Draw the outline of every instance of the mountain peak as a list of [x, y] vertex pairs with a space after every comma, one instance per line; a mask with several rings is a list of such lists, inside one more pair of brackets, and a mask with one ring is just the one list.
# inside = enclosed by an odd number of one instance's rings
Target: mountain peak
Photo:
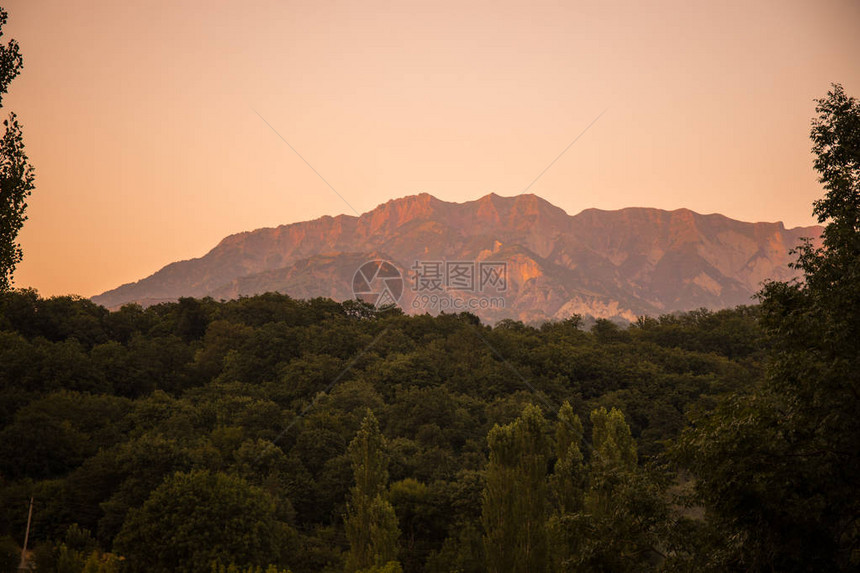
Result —
[[363, 214], [359, 218], [359, 224], [367, 235], [382, 234], [389, 233], [413, 220], [420, 220], [432, 218], [446, 204], [428, 193], [421, 193], [417, 195], [412, 195], [390, 200]]
[[406, 196], [389, 200], [377, 206], [376, 208], [361, 215], [362, 217], [373, 214], [378, 211], [410, 213], [417, 214], [429, 214], [447, 203], [426, 192], [423, 192], [418, 194]]

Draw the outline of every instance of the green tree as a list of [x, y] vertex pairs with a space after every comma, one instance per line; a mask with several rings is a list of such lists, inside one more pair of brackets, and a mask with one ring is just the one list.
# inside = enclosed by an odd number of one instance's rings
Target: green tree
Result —
[[860, 565], [860, 432], [860, 367], [860, 143], [860, 102], [846, 94], [841, 86], [835, 84], [824, 99], [818, 99], [811, 132], [816, 169], [826, 193], [814, 206], [813, 212], [825, 225], [822, 248], [807, 240], [800, 248], [796, 267], [803, 272], [803, 281], [767, 283], [760, 293], [762, 324], [771, 341], [769, 368], [764, 383], [750, 395], [727, 398], [710, 416], [702, 416], [683, 435], [675, 452], [695, 475], [699, 500], [707, 507], [718, 536], [728, 540], [715, 567], [740, 567], [752, 571], [855, 571]]
[[547, 527], [550, 544], [550, 554], [553, 570], [562, 571], [566, 569], [572, 554], [576, 552], [581, 532], [576, 531], [575, 524], [579, 522], [577, 516], [583, 509], [585, 491], [587, 476], [580, 447], [583, 436], [582, 422], [574, 412], [570, 403], [566, 401], [560, 408], [556, 425], [556, 463], [550, 479], [551, 490], [554, 502], [554, 510], [549, 519]]
[[[12, 113], [3, 123], [5, 129], [0, 144], [0, 292], [10, 289], [15, 266], [22, 260], [23, 252], [16, 240], [25, 220], [26, 200], [34, 188], [34, 176], [33, 169], [24, 150], [22, 131], [16, 115]], [[2, 97], [7, 91], [10, 83], [20, 72], [23, 66], [23, 60], [17, 43], [14, 39], [5, 44], [0, 44], [0, 107], [2, 107]], [[0, 37], [2, 37], [2, 27], [7, 23], [8, 13], [0, 7]]]
[[589, 484], [584, 501], [584, 514], [569, 516], [564, 522], [568, 539], [573, 539], [575, 548], [565, 566], [574, 570], [626, 572], [654, 570], [658, 564], [661, 556], [657, 548], [660, 540], [660, 528], [665, 522], [666, 508], [661, 489], [656, 481], [639, 468], [637, 461], [637, 447], [622, 412], [614, 408], [608, 411], [602, 407], [591, 412], [593, 449], [588, 470]]
[[380, 430], [378, 421], [369, 408], [358, 432], [348, 448], [354, 474], [355, 486], [351, 489], [345, 526], [350, 549], [346, 559], [346, 571], [351, 573], [375, 567], [386, 568], [397, 559], [399, 531], [397, 519], [394, 509], [388, 499], [387, 489], [388, 477], [388, 464], [387, 443]]
[[493, 426], [488, 435], [490, 454], [483, 497], [482, 517], [485, 533], [484, 540], [488, 570], [492, 572], [515, 572], [544, 571], [547, 567], [547, 544], [546, 529], [547, 469], [549, 450], [546, 422], [540, 409], [528, 404], [519, 418], [505, 426]]
[[578, 511], [582, 508], [586, 477], [583, 462], [583, 455], [580, 448], [583, 436], [583, 428], [580, 419], [574, 412], [570, 403], [566, 401], [559, 410], [555, 442], [557, 459], [551, 480], [554, 495], [559, 512], [563, 514]]
[[399, 525], [403, 532], [402, 564], [409, 570], [420, 569], [420, 564], [423, 558], [422, 551], [426, 553], [428, 549], [427, 542], [433, 531], [430, 523], [429, 508], [430, 502], [428, 489], [425, 484], [412, 478], [408, 478], [391, 484], [389, 493], [391, 503], [395, 510]]
[[125, 556], [128, 571], [167, 572], [196, 572], [209, 570], [212, 563], [233, 563], [243, 567], [281, 563], [295, 534], [290, 528], [276, 519], [276, 503], [267, 493], [239, 478], [220, 473], [197, 470], [189, 473], [176, 473], [154, 490], [142, 507], [131, 511], [115, 541], [116, 550]]
[[631, 472], [637, 467], [637, 447], [621, 411], [615, 408], [608, 411], [602, 407], [591, 412], [593, 450], [590, 465], [590, 486], [592, 500], [602, 506], [610, 501], [613, 482], [615, 478]]

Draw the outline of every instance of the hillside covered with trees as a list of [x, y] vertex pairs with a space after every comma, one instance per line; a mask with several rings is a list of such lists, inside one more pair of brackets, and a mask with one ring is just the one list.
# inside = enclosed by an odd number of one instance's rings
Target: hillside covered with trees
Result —
[[[293, 572], [368, 568], [379, 554], [411, 571], [485, 570], [488, 560], [520, 555], [520, 544], [533, 544], [522, 571], [574, 556], [598, 567], [658, 565], [675, 547], [671, 532], [688, 521], [667, 488], [674, 476], [663, 466], [667, 441], [678, 437], [690, 410], [710, 410], [721, 393], [749, 391], [761, 375], [764, 344], [753, 307], [642, 320], [626, 330], [602, 320], [586, 333], [575, 320], [532, 328], [512, 321], [485, 327], [472, 315], [407, 316], [396, 310], [378, 313], [358, 303], [339, 304], [325, 299], [298, 302], [277, 293], [227, 302], [187, 299], [144, 309], [132, 305], [112, 313], [85, 300], [64, 297], [45, 299], [25, 290], [2, 297], [0, 473], [2, 513], [9, 518], [2, 533], [17, 539], [25, 526], [29, 497], [36, 498], [32, 529], [37, 563], [57, 563], [75, 554], [82, 564], [94, 550], [123, 555], [130, 571], [208, 570], [212, 563], [289, 567]], [[372, 534], [378, 515], [385, 515], [386, 540], [365, 540], [369, 555], [355, 549], [354, 537]], [[528, 518], [536, 538], [523, 540], [519, 524]], [[573, 550], [571, 539], [588, 551]]]

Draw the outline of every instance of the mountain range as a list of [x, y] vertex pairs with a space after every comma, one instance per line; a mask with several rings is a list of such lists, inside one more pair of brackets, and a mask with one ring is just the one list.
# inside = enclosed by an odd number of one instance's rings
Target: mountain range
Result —
[[[787, 228], [780, 222], [742, 222], [717, 214], [699, 214], [686, 209], [627, 208], [613, 211], [587, 209], [573, 216], [533, 194], [503, 197], [493, 194], [465, 203], [445, 202], [425, 193], [389, 201], [360, 216], [342, 215], [230, 235], [202, 257], [169, 264], [151, 276], [92, 297], [93, 301], [113, 309], [130, 302], [147, 305], [188, 296], [227, 299], [273, 291], [285, 293], [297, 298], [328, 297], [338, 300], [353, 299], [358, 269], [363, 268], [362, 278], [378, 266], [361, 266], [368, 261], [390, 261], [403, 277], [400, 304], [407, 312], [453, 310], [452, 297], [472, 307], [461, 307], [492, 323], [506, 317], [531, 322], [565, 318], [575, 313], [601, 318], [634, 320], [638, 315], [655, 315], [704, 307], [716, 309], [751, 303], [763, 280], [788, 280], [798, 275], [789, 265], [793, 258], [789, 251], [807, 237], [820, 242], [821, 226]], [[479, 292], [481, 263], [501, 269], [504, 281]], [[450, 279], [445, 263], [474, 273], [472, 289]], [[442, 282], [418, 281], [442, 269]], [[387, 284], [376, 279], [374, 290]]]

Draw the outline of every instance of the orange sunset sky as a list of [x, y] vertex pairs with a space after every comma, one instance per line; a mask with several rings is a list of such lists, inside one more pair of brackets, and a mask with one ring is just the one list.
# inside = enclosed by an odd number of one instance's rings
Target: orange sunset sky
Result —
[[18, 112], [37, 179], [21, 238], [25, 257], [16, 274], [16, 286], [37, 288], [43, 296], [74, 293], [89, 296], [150, 274], [171, 261], [201, 256], [227, 234], [353, 211], [263, 122], [267, 121], [360, 213], [390, 199], [425, 191], [450, 202], [472, 200], [491, 192], [516, 196], [603, 110], [605, 114], [529, 189], [572, 214], [589, 207], [613, 209], [631, 206], [690, 209], [752, 221], [785, 221], [788, 226], [812, 224], [811, 202], [822, 194], [813, 171], [808, 136], [815, 98], [824, 96], [831, 82], [841, 82], [849, 94], [860, 97], [860, 0], [527, 2], [410, 1], [19, 0], [0, 2], [10, 14], [4, 37], [19, 41], [26, 68], [12, 84], [3, 111]]

